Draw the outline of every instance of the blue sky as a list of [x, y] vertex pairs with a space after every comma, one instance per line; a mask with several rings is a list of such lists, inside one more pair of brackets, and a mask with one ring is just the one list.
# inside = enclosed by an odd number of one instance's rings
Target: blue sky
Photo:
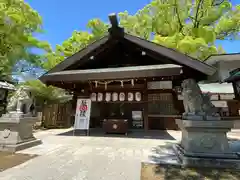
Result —
[[[61, 44], [65, 39], [69, 38], [74, 30], [86, 30], [86, 25], [89, 20], [93, 18], [99, 18], [104, 21], [108, 21], [108, 14], [114, 12], [118, 13], [127, 10], [130, 14], [134, 14], [138, 9], [140, 9], [150, 2], [152, 0], [86, 0], [88, 1], [80, 0], [26, 0], [33, 8], [37, 10], [42, 17], [45, 33], [39, 36], [40, 39], [49, 41], [53, 48], [57, 44]], [[220, 43], [228, 53], [240, 52], [240, 41], [225, 41]], [[240, 4], [240, 0], [232, 0], [233, 4]]]

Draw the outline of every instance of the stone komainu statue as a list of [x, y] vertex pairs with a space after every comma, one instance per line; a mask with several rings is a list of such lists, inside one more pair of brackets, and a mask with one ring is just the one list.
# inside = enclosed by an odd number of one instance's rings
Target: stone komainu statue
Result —
[[34, 100], [31, 93], [30, 88], [25, 86], [21, 86], [16, 90], [14, 94], [10, 99], [8, 104], [7, 109], [8, 112], [13, 111], [19, 111], [24, 113], [25, 114], [33, 113], [34, 109]]
[[199, 115], [218, 116], [220, 115], [217, 112], [217, 108], [212, 104], [210, 99], [209, 94], [202, 94], [201, 90], [199, 86], [194, 79], [187, 79], [182, 82], [182, 89], [183, 101], [185, 112], [185, 113], [183, 114], [188, 115], [186, 114]]

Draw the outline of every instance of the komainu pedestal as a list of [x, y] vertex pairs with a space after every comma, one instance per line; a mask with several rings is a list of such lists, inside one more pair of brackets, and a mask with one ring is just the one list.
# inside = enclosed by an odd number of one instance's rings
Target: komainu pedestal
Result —
[[[237, 153], [230, 148], [227, 137], [227, 133], [234, 127], [234, 121], [229, 120], [227, 121], [221, 120], [221, 118], [216, 107], [212, 104], [208, 94], [202, 94], [201, 90], [195, 80], [191, 79], [187, 79], [182, 82], [182, 90], [184, 109], [185, 111], [182, 116], [182, 119], [176, 119], [176, 123], [182, 132], [182, 139], [180, 143], [169, 146], [161, 147], [151, 153], [148, 160], [142, 163], [142, 180], [149, 179], [144, 177], [147, 173], [151, 175], [151, 179], [161, 179], [166, 178], [169, 174], [177, 176], [168, 179], [203, 179], [217, 174], [225, 177], [221, 179], [231, 179], [233, 178], [226, 177], [224, 172], [227, 168], [231, 172], [237, 172], [237, 176], [239, 177], [240, 163], [240, 158]], [[193, 178], [193, 169], [195, 169], [195, 173], [199, 174]], [[211, 173], [206, 177], [206, 171]], [[157, 173], [163, 175], [158, 177]], [[175, 173], [171, 170], [171, 169], [175, 169]], [[220, 179], [214, 177], [214, 179]], [[237, 177], [233, 179], [239, 179]]]
[[10, 112], [10, 113], [3, 115], [0, 119], [0, 151], [6, 151], [13, 152], [17, 151], [37, 145], [42, 144], [41, 140], [37, 139], [33, 136], [33, 124], [37, 121], [37, 117], [34, 117], [30, 115], [23, 114], [20, 112]]
[[199, 166], [202, 167], [235, 168], [240, 169], [240, 160], [238, 155], [230, 149], [226, 133], [232, 129], [234, 125], [234, 121], [229, 121], [217, 120], [207, 121], [185, 120], [177, 119], [176, 122], [182, 132], [182, 138], [181, 143], [175, 146], [176, 152], [180, 160], [182, 165], [187, 166], [195, 167]]

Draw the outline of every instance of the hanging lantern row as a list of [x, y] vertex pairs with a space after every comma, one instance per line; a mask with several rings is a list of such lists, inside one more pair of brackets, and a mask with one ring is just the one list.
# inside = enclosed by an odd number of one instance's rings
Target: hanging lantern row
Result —
[[[96, 101], [100, 102], [104, 100], [107, 102], [112, 101], [134, 101], [134, 99], [137, 101], [141, 101], [142, 97], [141, 93], [139, 92], [134, 93], [130, 92], [126, 93], [122, 92], [118, 93], [117, 92], [109, 93], [111, 92], [106, 92], [105, 95], [105, 97], [103, 93], [92, 93], [91, 95], [91, 99], [94, 103]], [[126, 96], [127, 94], [127, 98]]]
[[130, 79], [132, 80], [117, 80], [105, 81], [101, 82], [103, 81], [94, 81], [95, 89], [96, 87], [97, 89], [98, 85], [104, 85], [105, 87], [105, 89], [107, 89], [107, 85], [113, 82], [120, 82], [121, 87], [124, 87], [124, 82], [131, 82], [131, 85], [134, 86], [134, 79]]

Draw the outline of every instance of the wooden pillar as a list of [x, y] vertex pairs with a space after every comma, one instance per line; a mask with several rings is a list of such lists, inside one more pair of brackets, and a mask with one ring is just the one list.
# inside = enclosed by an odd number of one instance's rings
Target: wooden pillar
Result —
[[72, 100], [72, 109], [75, 108], [77, 101], [77, 94], [74, 92]]
[[143, 116], [144, 120], [144, 130], [146, 133], [149, 129], [148, 116], [148, 96], [147, 85], [147, 81], [146, 79], [144, 86], [143, 96], [144, 104]]

